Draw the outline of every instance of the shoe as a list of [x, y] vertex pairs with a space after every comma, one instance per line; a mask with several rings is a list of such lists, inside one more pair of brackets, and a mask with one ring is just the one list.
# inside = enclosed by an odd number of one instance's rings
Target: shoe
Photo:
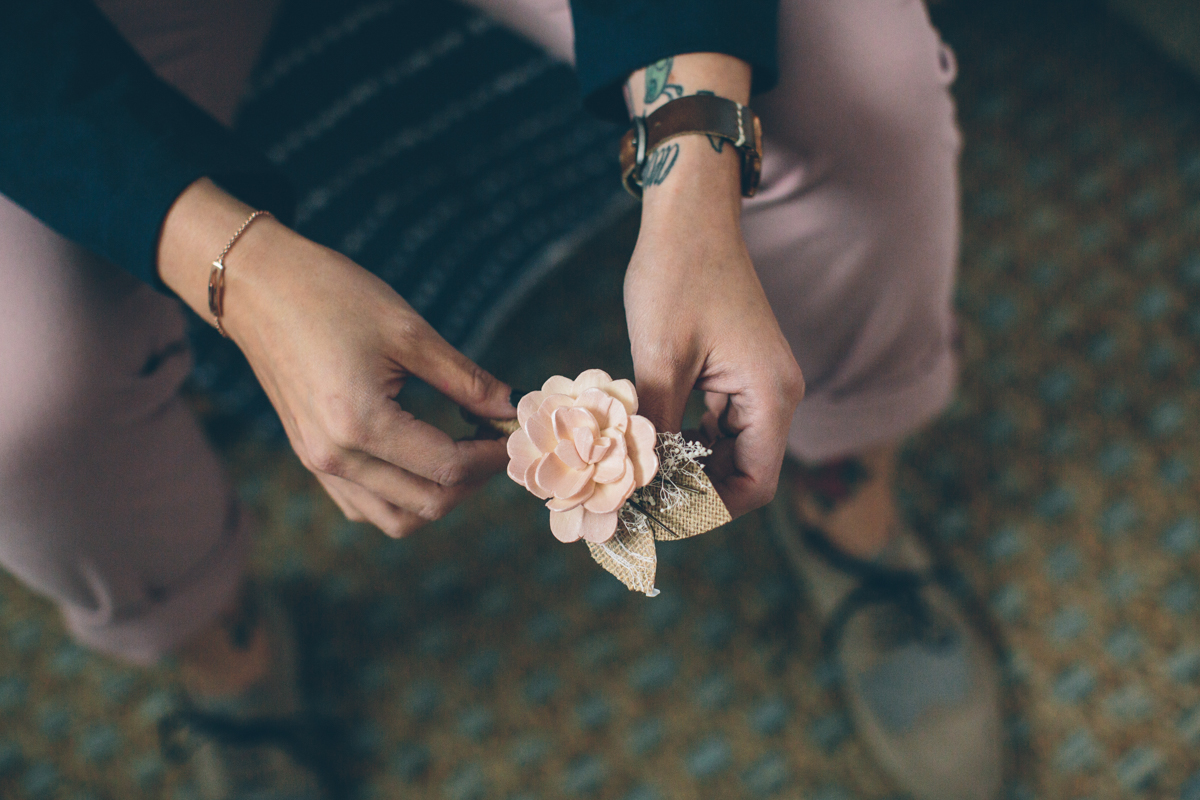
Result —
[[182, 708], [159, 721], [160, 746], [167, 760], [187, 764], [191, 772], [195, 793], [203, 800], [327, 800], [330, 796], [320, 760], [320, 747], [313, 727], [302, 716], [296, 669], [296, 641], [291, 621], [281, 602], [272, 593], [256, 586], [251, 595], [273, 651], [272, 672], [238, 695], [216, 698], [184, 697]]
[[823, 647], [842, 672], [842, 689], [858, 735], [897, 787], [917, 800], [996, 800], [1002, 792], [1005, 752], [1000, 707], [1000, 671], [993, 649], [969, 621], [948, 589], [950, 575], [934, 566], [933, 560], [912, 531], [902, 527], [880, 555], [869, 561], [850, 556], [835, 548], [820, 529], [796, 520], [783, 494], [768, 508], [769, 526], [823, 622]]

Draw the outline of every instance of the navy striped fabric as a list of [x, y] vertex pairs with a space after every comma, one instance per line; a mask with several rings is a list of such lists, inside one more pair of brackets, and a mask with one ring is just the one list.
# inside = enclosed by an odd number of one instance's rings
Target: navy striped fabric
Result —
[[[345, 3], [297, 0], [286, 5], [240, 113], [238, 125], [297, 186], [299, 199], [296, 228], [309, 238], [339, 250], [387, 281], [452, 343], [476, 357], [521, 299], [583, 240], [631, 206], [620, 189], [616, 155], [618, 129], [583, 112], [572, 71], [476, 11], [446, 1], [360, 0]], [[195, 326], [196, 384], [212, 401], [214, 418], [245, 423], [265, 437], [279, 435], [279, 423], [239, 352], [204, 326]]]

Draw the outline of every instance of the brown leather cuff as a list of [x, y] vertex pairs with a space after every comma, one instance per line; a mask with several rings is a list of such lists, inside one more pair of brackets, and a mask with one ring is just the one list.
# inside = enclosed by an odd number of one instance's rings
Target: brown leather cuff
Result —
[[761, 174], [762, 154], [762, 137], [760, 120], [749, 108], [734, 101], [712, 95], [699, 94], [682, 97], [667, 103], [646, 117], [634, 117], [634, 127], [623, 136], [620, 145], [620, 158], [623, 186], [636, 197], [641, 198], [643, 189], [643, 172], [650, 154], [658, 147], [678, 136], [701, 134], [730, 142], [738, 151], [741, 158], [742, 196], [751, 198], [757, 189]]

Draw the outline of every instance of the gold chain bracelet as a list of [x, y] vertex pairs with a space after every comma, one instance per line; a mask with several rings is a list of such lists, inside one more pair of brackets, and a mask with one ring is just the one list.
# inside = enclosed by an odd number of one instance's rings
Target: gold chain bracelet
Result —
[[268, 217], [272, 216], [267, 210], [257, 210], [251, 214], [233, 235], [217, 259], [213, 261], [208, 284], [208, 298], [209, 310], [213, 317], [213, 323], [217, 330], [223, 337], [228, 338], [221, 321], [223, 312], [225, 265], [224, 260], [235, 244], [254, 221], [260, 217]]

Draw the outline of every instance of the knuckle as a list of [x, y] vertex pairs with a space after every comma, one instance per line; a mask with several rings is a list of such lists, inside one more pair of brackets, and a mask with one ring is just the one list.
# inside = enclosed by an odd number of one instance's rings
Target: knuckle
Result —
[[747, 500], [749, 510], [760, 508], [765, 506], [772, 502], [777, 491], [778, 483], [778, 477], [774, 479], [757, 483], [752, 491], [748, 493]]
[[433, 481], [442, 487], [453, 487], [464, 483], [467, 477], [467, 471], [465, 466], [457, 457], [437, 465], [434, 469], [432, 476]]
[[346, 459], [341, 450], [331, 443], [327, 443], [310, 448], [308, 454], [308, 460], [311, 465], [311, 469], [317, 472], [340, 477], [344, 475], [347, 466]]
[[453, 509], [454, 503], [447, 492], [433, 492], [425, 497], [418, 511], [418, 515], [424, 520], [432, 522], [445, 517]]
[[393, 335], [399, 343], [402, 349], [417, 347], [425, 337], [425, 331], [418, 318], [409, 315], [405, 315], [396, 321]]
[[465, 400], [471, 404], [482, 404], [488, 400], [496, 385], [496, 381], [492, 376], [479, 366], [472, 364], [469, 369], [464, 389]]
[[694, 347], [689, 343], [664, 338], [641, 344], [640, 363], [636, 366], [649, 378], [656, 378], [673, 382], [684, 369], [685, 365], [690, 361]]
[[747, 503], [746, 511], [749, 511], [761, 508], [767, 505], [773, 500], [775, 492], [773, 488], [769, 490], [757, 490], [749, 494], [746, 499]]
[[391, 538], [401, 538], [411, 533], [414, 527], [409, 521], [399, 515], [390, 515], [386, 518], [377, 522], [383, 533]]
[[805, 383], [803, 375], [799, 367], [793, 361], [789, 368], [784, 371], [781, 376], [781, 387], [783, 395], [789, 402], [797, 403], [803, 398], [805, 391]]
[[324, 404], [323, 415], [323, 427], [334, 444], [345, 450], [361, 450], [367, 438], [367, 427], [360, 413], [347, 401], [340, 399], [330, 399]]

